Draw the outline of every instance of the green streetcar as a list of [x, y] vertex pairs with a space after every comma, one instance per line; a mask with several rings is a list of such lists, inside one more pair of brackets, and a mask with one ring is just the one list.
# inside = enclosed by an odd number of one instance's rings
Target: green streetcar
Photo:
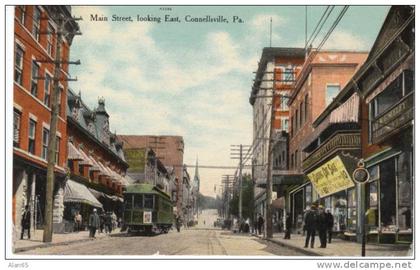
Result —
[[166, 233], [171, 229], [173, 222], [173, 206], [169, 195], [153, 185], [149, 184], [135, 184], [127, 186], [124, 192], [124, 208], [123, 217], [124, 227], [126, 227], [129, 233], [135, 232], [156, 233]]

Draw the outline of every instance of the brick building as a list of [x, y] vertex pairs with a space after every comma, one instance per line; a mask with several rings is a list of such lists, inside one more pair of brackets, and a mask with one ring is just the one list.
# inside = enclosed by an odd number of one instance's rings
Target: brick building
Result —
[[[17, 234], [20, 230], [20, 223], [22, 211], [25, 205], [29, 205], [32, 213], [31, 227], [42, 226], [45, 202], [46, 169], [47, 165], [46, 159], [48, 143], [51, 113], [51, 94], [53, 90], [54, 58], [57, 47], [57, 23], [56, 18], [63, 15], [65, 19], [71, 17], [71, 8], [67, 6], [16, 6], [14, 22], [14, 82], [13, 86], [14, 104], [13, 165], [13, 223]], [[67, 81], [59, 80], [59, 115], [57, 127], [57, 144], [55, 174], [56, 184], [61, 184], [65, 179], [66, 172], [67, 142], [66, 111]], [[68, 61], [73, 34], [69, 34], [61, 41], [62, 61]], [[65, 28], [70, 32], [74, 32], [79, 29], [78, 25], [70, 19]], [[67, 64], [62, 64], [60, 72], [60, 77], [65, 78], [69, 77]], [[56, 220], [60, 218], [54, 210], [54, 219]], [[58, 194], [56, 189], [54, 194]]]
[[295, 176], [286, 183], [285, 182], [286, 207], [291, 214], [293, 222], [293, 226], [298, 230], [302, 230], [303, 216], [304, 210], [320, 197], [314, 189], [307, 177], [308, 167], [303, 168], [303, 162], [309, 158], [311, 151], [304, 149], [315, 140], [320, 140], [319, 136], [316, 135], [313, 123], [340, 92], [349, 81], [357, 70], [366, 59], [367, 53], [363, 52], [343, 51], [325, 51], [317, 52], [312, 51], [308, 55], [300, 75], [297, 79], [290, 99], [288, 103], [290, 107], [290, 117], [291, 121], [289, 129], [289, 169], [295, 172]]
[[71, 222], [75, 212], [80, 212], [85, 222], [94, 207], [106, 212], [111, 211], [121, 218], [122, 213], [122, 195], [123, 187], [133, 181], [125, 174], [129, 166], [125, 159], [123, 149], [123, 143], [118, 139], [116, 134], [109, 131], [109, 116], [105, 108], [105, 101], [102, 97], [98, 101], [98, 106], [94, 109], [90, 109], [82, 100], [81, 93], [76, 94], [69, 89], [67, 101], [68, 165], [67, 163], [69, 175], [63, 190], [64, 218], [64, 222], [56, 226], [58, 231], [67, 230], [66, 226], [72, 226]]
[[[275, 143], [277, 152], [273, 152], [273, 161], [277, 168], [281, 164], [287, 163], [287, 154], [282, 152], [287, 150], [287, 144], [279, 142], [284, 140], [281, 135], [288, 131], [290, 127], [289, 116], [288, 97], [291, 93], [293, 84], [301, 69], [305, 58], [305, 51], [301, 48], [273, 48], [264, 48], [259, 63], [251, 93], [250, 99], [250, 103], [253, 107], [253, 157], [252, 161], [253, 167], [253, 178], [257, 183], [254, 191], [255, 201], [255, 214], [258, 213], [264, 214], [266, 197], [265, 186], [267, 174], [268, 146], [268, 141], [270, 129], [272, 93], [277, 95], [273, 98], [274, 110], [274, 120], [272, 124], [273, 132], [278, 139]], [[275, 185], [273, 190], [278, 191]]]

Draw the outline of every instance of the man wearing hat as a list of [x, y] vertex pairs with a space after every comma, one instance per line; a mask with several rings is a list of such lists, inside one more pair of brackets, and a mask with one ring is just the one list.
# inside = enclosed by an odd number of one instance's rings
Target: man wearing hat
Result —
[[305, 216], [305, 220], [304, 221], [305, 225], [305, 229], [307, 232], [305, 242], [305, 246], [303, 247], [307, 248], [309, 243], [309, 240], [311, 240], [311, 248], [314, 248], [315, 235], [317, 226], [317, 220], [318, 216], [316, 212], [316, 206], [317, 205], [313, 204], [310, 209]]
[[319, 209], [318, 228], [320, 241], [321, 243], [320, 248], [326, 248], [327, 242], [327, 225], [328, 221], [327, 220], [327, 216], [324, 209], [323, 205], [319, 205], [318, 209]]
[[100, 226], [100, 219], [97, 213], [97, 208], [96, 210], [94, 207], [92, 215], [91, 213], [89, 217], [89, 222], [88, 224], [90, 232], [89, 237], [91, 238], [95, 238], [96, 231]]

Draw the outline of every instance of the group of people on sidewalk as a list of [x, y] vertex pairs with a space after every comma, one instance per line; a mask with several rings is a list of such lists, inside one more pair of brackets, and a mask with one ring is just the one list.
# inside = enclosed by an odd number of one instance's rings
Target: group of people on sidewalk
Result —
[[310, 247], [314, 249], [314, 246], [316, 231], [318, 231], [320, 242], [320, 248], [326, 248], [327, 244], [327, 238], [329, 243], [331, 243], [332, 235], [332, 231], [334, 223], [334, 219], [332, 215], [328, 209], [326, 212], [322, 204], [317, 207], [314, 203], [309, 210], [305, 212], [304, 217], [304, 224], [303, 229], [306, 234], [305, 245], [303, 246], [307, 249], [310, 241]]
[[97, 209], [93, 209], [93, 212], [90, 214], [89, 219], [88, 225], [89, 231], [89, 237], [91, 238], [95, 238], [96, 231], [99, 230], [100, 233], [104, 233], [103, 232], [105, 228], [105, 233], [111, 233], [115, 228], [117, 225], [117, 218], [115, 214], [116, 213], [108, 212], [98, 216]]

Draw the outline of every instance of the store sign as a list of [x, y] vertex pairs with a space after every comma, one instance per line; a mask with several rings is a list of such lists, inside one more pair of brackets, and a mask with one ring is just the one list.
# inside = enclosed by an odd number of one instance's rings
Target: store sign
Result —
[[144, 171], [145, 163], [145, 151], [146, 150], [138, 148], [140, 149], [124, 149], [124, 156], [126, 160], [130, 167], [129, 168], [130, 172], [142, 172]]
[[152, 212], [150, 211], [144, 211], [143, 214], [143, 223], [146, 224], [151, 224], [152, 222]]
[[320, 197], [324, 197], [337, 192], [354, 186], [354, 182], [353, 182], [351, 177], [347, 171], [340, 157], [337, 156], [327, 162], [307, 175]]
[[378, 118], [372, 121], [372, 142], [377, 143], [381, 141], [385, 138], [397, 131], [412, 120], [413, 120], [414, 112], [413, 104], [414, 102], [413, 94], [411, 93], [403, 99], [397, 104], [387, 112]]

